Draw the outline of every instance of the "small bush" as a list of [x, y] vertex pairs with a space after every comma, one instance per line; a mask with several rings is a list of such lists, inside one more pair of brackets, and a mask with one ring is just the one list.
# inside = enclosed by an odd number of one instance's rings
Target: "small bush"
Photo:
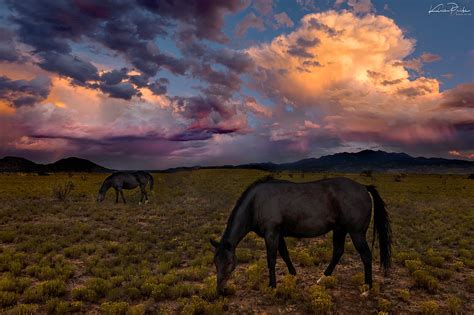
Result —
[[12, 292], [4, 291], [0, 291], [0, 308], [8, 307], [13, 305], [16, 304], [17, 300], [18, 300], [18, 296], [16, 293]]
[[23, 293], [23, 291], [32, 283], [31, 279], [23, 277], [18, 278], [6, 277], [0, 279], [0, 291], [9, 291], [19, 293]]
[[455, 296], [450, 296], [446, 301], [446, 303], [450, 312], [454, 314], [461, 313], [462, 309], [462, 303], [461, 299]]
[[363, 285], [364, 283], [364, 274], [360, 272], [351, 277], [351, 281], [355, 284], [359, 285]]
[[124, 302], [106, 302], [101, 304], [100, 309], [101, 313], [107, 315], [123, 315], [127, 314], [128, 306], [129, 308], [128, 303]]
[[70, 196], [72, 192], [75, 188], [73, 181], [69, 181], [65, 183], [61, 185], [62, 184], [58, 184], [52, 188], [52, 194], [53, 198], [59, 201], [67, 201], [67, 200]]
[[66, 294], [67, 290], [66, 284], [60, 280], [52, 280], [48, 281], [44, 281], [32, 287], [27, 288], [24, 292], [23, 297], [26, 302], [39, 302], [47, 300], [49, 298], [62, 296]]
[[266, 276], [266, 263], [262, 260], [260, 260], [255, 263], [251, 264], [247, 269], [246, 271], [247, 283], [251, 289], [258, 289], [264, 282], [264, 280]]
[[389, 312], [392, 306], [392, 303], [387, 299], [383, 298], [379, 298], [378, 301], [378, 309], [381, 311], [385, 312]]
[[408, 302], [410, 301], [410, 291], [407, 289], [397, 289], [396, 292], [397, 294], [403, 301]]
[[427, 290], [428, 292], [433, 293], [437, 292], [440, 286], [440, 285], [437, 279], [432, 276], [427, 272], [424, 270], [417, 270], [412, 274], [415, 280], [416, 285], [423, 288]]
[[217, 300], [212, 303], [210, 303], [197, 296], [193, 296], [189, 299], [181, 299], [182, 308], [181, 313], [184, 315], [195, 315], [200, 314], [217, 315], [225, 313], [224, 310], [226, 303], [227, 303], [225, 299], [221, 299]]
[[405, 267], [412, 273], [417, 270], [421, 269], [423, 265], [421, 261], [417, 260], [405, 260], [404, 263]]
[[63, 314], [69, 314], [72, 310], [69, 303], [66, 301], [61, 301], [57, 299], [51, 299], [53, 300], [49, 300], [46, 304], [46, 307], [48, 314], [58, 314], [56, 315]]
[[334, 288], [337, 284], [337, 278], [334, 276], [324, 276], [321, 280], [319, 284], [325, 287], [326, 288]]
[[469, 292], [473, 293], [474, 291], [474, 276], [469, 276], [467, 277], [466, 278], [466, 285]]
[[38, 313], [39, 306], [35, 304], [18, 304], [12, 308], [7, 311], [6, 314], [11, 315], [34, 315]]
[[439, 306], [437, 302], [432, 300], [430, 301], [426, 301], [421, 303], [419, 308], [421, 313], [427, 315], [437, 314], [439, 309]]
[[12, 243], [15, 239], [17, 234], [15, 231], [11, 230], [2, 230], [4, 231], [0, 231], [0, 242], [3, 243]]
[[298, 290], [296, 286], [297, 281], [297, 277], [292, 275], [286, 275], [278, 285], [274, 292], [275, 296], [281, 299], [288, 300], [296, 300], [299, 298], [299, 294]]
[[310, 302], [310, 303], [312, 310], [316, 313], [329, 313], [332, 311], [333, 307], [332, 297], [329, 295], [323, 287], [316, 285], [310, 288], [309, 296]]

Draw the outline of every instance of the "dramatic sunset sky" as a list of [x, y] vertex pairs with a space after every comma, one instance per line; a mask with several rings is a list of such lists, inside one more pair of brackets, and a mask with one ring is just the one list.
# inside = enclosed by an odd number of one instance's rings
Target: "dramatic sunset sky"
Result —
[[404, 152], [414, 155], [474, 159], [474, 1], [457, 1], [458, 12], [429, 12], [430, 8], [447, 2], [432, 0], [373, 1], [367, 0], [287, 0], [274, 1], [206, 0], [175, 0], [0, 0], [0, 157], [7, 155], [23, 156], [38, 162], [51, 162], [67, 156], [84, 157], [111, 168], [165, 168], [177, 166], [231, 164], [271, 161], [284, 162], [346, 151], [351, 152], [368, 149]]

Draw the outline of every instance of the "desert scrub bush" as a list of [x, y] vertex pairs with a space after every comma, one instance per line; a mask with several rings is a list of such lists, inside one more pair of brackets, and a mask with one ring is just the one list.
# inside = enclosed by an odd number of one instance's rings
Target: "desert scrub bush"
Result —
[[311, 253], [311, 254], [313, 258], [313, 264], [324, 264], [328, 263], [331, 259], [332, 255], [332, 249], [324, 246], [319, 245], [317, 246], [312, 248]]
[[51, 280], [42, 282], [34, 286], [28, 288], [24, 291], [23, 295], [23, 299], [27, 302], [41, 302], [54, 297], [59, 297], [64, 296], [67, 292], [67, 288], [65, 282], [56, 278], [55, 280]]
[[426, 289], [428, 292], [433, 293], [437, 292], [439, 289], [440, 285], [437, 279], [429, 274], [427, 271], [423, 270], [416, 270], [412, 275], [415, 281], [416, 286]]
[[6, 310], [5, 314], [12, 315], [34, 315], [38, 313], [39, 306], [36, 304], [17, 304], [17, 305], [10, 309]]
[[0, 291], [0, 308], [3, 308], [11, 306], [15, 304], [17, 304], [16, 303], [18, 299], [18, 294], [17, 294], [13, 292], [5, 291]]
[[297, 283], [297, 277], [292, 275], [287, 275], [283, 277], [283, 278], [280, 282], [275, 290], [273, 290], [274, 296], [280, 299], [287, 300], [291, 300], [295, 301], [299, 299], [299, 293], [296, 285]]
[[161, 283], [153, 286], [151, 293], [151, 297], [156, 301], [160, 301], [166, 299], [169, 295], [169, 286], [163, 283]]
[[448, 280], [452, 277], [454, 273], [449, 269], [440, 268], [434, 267], [428, 267], [427, 269], [431, 275], [441, 280]]
[[197, 296], [193, 296], [189, 299], [180, 299], [181, 309], [181, 314], [186, 315], [195, 315], [199, 314], [208, 315], [217, 315], [225, 313], [225, 307], [227, 303], [226, 299], [222, 298], [211, 303], [206, 301], [201, 298]]
[[9, 291], [19, 293], [23, 293], [23, 291], [32, 283], [31, 279], [24, 277], [20, 277], [16, 278], [7, 276], [0, 279], [0, 291]]
[[418, 270], [422, 268], [423, 264], [421, 261], [417, 260], [405, 260], [404, 263], [405, 267], [412, 273], [417, 270]]
[[52, 195], [53, 199], [55, 199], [59, 201], [67, 201], [75, 187], [74, 183], [71, 181], [69, 181], [63, 184], [56, 184], [52, 189]]
[[69, 302], [65, 301], [62, 301], [58, 299], [52, 299], [47, 301], [46, 305], [46, 309], [49, 315], [50, 314], [54, 314], [58, 315], [63, 314], [68, 314], [73, 311], [73, 310]]
[[240, 263], [247, 263], [251, 262], [254, 258], [254, 254], [252, 250], [247, 248], [242, 248], [236, 252], [237, 261]]
[[260, 260], [256, 262], [247, 267], [246, 273], [247, 283], [250, 288], [256, 290], [264, 283], [264, 280], [266, 276], [266, 264], [264, 260]]
[[176, 299], [184, 297], [189, 297], [193, 295], [196, 291], [196, 288], [192, 285], [188, 283], [184, 283], [183, 282], [175, 284], [169, 288], [169, 297], [173, 299]]
[[290, 251], [290, 257], [292, 257], [293, 261], [295, 261], [302, 265], [307, 267], [315, 265], [314, 264], [314, 260], [313, 258], [306, 250], [301, 248], [297, 248], [297, 249]]
[[128, 310], [129, 306], [127, 302], [105, 302], [101, 304], [100, 308], [100, 312], [105, 315], [126, 315]]
[[360, 273], [357, 273], [351, 277], [351, 280], [354, 284], [359, 285], [363, 285], [364, 283], [364, 274], [362, 272], [358, 272]]
[[218, 298], [217, 292], [216, 288], [217, 278], [215, 275], [207, 277], [204, 281], [199, 291], [199, 296], [201, 296], [205, 299], [209, 301], [212, 301]]
[[429, 300], [431, 301], [426, 301], [422, 302], [419, 306], [419, 311], [420, 309], [421, 314], [428, 315], [432, 315], [437, 314], [439, 310], [439, 306], [437, 302], [433, 300]]
[[160, 273], [165, 274], [172, 268], [172, 264], [169, 262], [161, 262], [156, 266], [156, 270]]
[[403, 263], [407, 260], [418, 260], [420, 256], [417, 252], [413, 251], [401, 251], [395, 253], [394, 258], [395, 262], [405, 264]]
[[446, 301], [446, 304], [450, 313], [455, 314], [461, 313], [462, 311], [462, 301], [459, 297], [455, 296], [449, 296]]
[[383, 298], [379, 298], [377, 303], [379, 311], [385, 312], [389, 312], [392, 306], [392, 302], [391, 304], [390, 300]]
[[127, 313], [127, 315], [145, 315], [147, 312], [147, 305], [143, 304], [138, 304], [129, 307]]
[[309, 293], [309, 301], [312, 311], [318, 314], [327, 314], [332, 312], [333, 306], [332, 298], [322, 286], [315, 285], [310, 288]]
[[445, 261], [445, 258], [437, 253], [431, 248], [427, 250], [426, 255], [423, 256], [423, 260], [427, 265], [435, 267], [442, 267]]
[[207, 276], [208, 272], [208, 269], [200, 266], [192, 266], [187, 268], [181, 269], [177, 272], [183, 280], [190, 281], [199, 281], [203, 279]]
[[337, 284], [337, 278], [334, 276], [323, 276], [319, 284], [328, 289], [330, 288], [334, 288]]
[[410, 300], [410, 291], [407, 289], [396, 289], [395, 291], [397, 295], [401, 299], [405, 302], [409, 302]]

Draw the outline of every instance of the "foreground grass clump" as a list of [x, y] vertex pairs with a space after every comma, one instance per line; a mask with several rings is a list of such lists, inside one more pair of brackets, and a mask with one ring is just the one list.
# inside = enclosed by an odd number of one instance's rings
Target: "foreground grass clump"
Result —
[[310, 288], [309, 293], [309, 298], [311, 309], [314, 312], [318, 314], [323, 314], [330, 313], [333, 308], [333, 303], [331, 295], [322, 287], [317, 285], [315, 285]]
[[439, 310], [439, 306], [437, 302], [433, 300], [429, 300], [431, 301], [426, 301], [421, 303], [419, 308], [421, 313], [426, 315], [430, 315], [437, 314]]
[[[216, 295], [216, 278], [213, 249], [208, 238], [219, 238], [236, 201], [248, 185], [267, 173], [253, 170], [197, 170], [172, 173], [155, 173], [155, 190], [149, 204], [138, 206], [139, 191], [125, 191], [127, 205], [115, 204], [113, 191], [101, 204], [94, 202], [98, 189], [108, 174], [54, 174], [48, 176], [0, 174], [0, 314], [85, 314], [102, 312], [134, 314], [223, 313], [322, 313], [359, 314], [390, 313], [398, 314], [421, 313], [425, 301], [437, 301], [439, 314], [445, 312], [474, 314], [474, 306], [469, 302], [474, 291], [473, 267], [474, 181], [458, 175], [405, 175], [397, 182], [392, 174], [373, 173], [371, 177], [354, 174], [302, 173], [280, 172], [274, 177], [299, 182], [339, 176], [349, 177], [363, 184], [376, 186], [387, 205], [393, 228], [393, 269], [386, 280], [377, 266], [379, 262], [377, 243], [374, 252], [374, 285], [368, 299], [362, 299], [359, 293], [367, 291], [360, 259], [348, 236], [344, 254], [332, 277], [325, 277], [317, 287], [316, 282], [332, 258], [332, 233], [313, 239], [286, 238], [287, 246], [298, 273], [297, 277], [290, 276], [282, 258], [277, 259], [277, 289], [268, 289], [268, 274], [264, 240], [252, 233], [245, 237], [237, 249], [237, 268], [227, 283], [225, 299]], [[64, 202], [59, 202], [52, 194], [53, 186], [70, 181], [75, 185]], [[372, 240], [371, 227], [367, 236], [370, 245]]]

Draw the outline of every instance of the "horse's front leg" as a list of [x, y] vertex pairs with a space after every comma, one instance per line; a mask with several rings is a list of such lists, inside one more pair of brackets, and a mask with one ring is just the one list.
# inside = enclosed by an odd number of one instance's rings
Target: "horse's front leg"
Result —
[[119, 194], [118, 189], [115, 188], [116, 197], [115, 202], [116, 203], [118, 203]]
[[124, 204], [126, 204], [126, 202], [124, 196], [123, 191], [121, 188], [119, 191], [122, 198]]
[[267, 263], [269, 271], [269, 286], [275, 289], [276, 285], [276, 273], [275, 268], [276, 264], [277, 252], [279, 245], [279, 233], [274, 231], [270, 231], [265, 234], [265, 241], [267, 253]]

